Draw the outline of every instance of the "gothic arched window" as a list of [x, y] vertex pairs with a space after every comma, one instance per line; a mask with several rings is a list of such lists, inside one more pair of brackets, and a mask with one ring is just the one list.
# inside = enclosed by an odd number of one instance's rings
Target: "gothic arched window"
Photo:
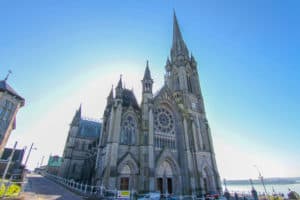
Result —
[[123, 119], [120, 138], [120, 143], [123, 144], [129, 145], [133, 145], [135, 144], [135, 140], [137, 125], [136, 121], [134, 117], [130, 115], [128, 115]]
[[187, 76], [187, 79], [188, 91], [192, 93], [193, 91], [192, 83], [191, 78], [190, 76]]

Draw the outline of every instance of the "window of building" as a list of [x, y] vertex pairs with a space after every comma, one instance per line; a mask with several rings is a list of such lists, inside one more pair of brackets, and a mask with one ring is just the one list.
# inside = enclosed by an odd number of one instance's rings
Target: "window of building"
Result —
[[137, 125], [136, 121], [134, 117], [130, 115], [129, 115], [123, 120], [122, 125], [120, 141], [121, 144], [134, 145], [136, 138], [135, 140], [136, 135]]
[[0, 105], [0, 127], [3, 128], [3, 127], [5, 128], [8, 124], [8, 120], [10, 119], [11, 115], [12, 114], [14, 109], [14, 105], [12, 101], [6, 100], [4, 104]]

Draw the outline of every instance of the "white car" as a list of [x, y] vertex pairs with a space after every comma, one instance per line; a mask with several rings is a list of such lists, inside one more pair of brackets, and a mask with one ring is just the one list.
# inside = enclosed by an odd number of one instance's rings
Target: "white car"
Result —
[[138, 200], [160, 200], [160, 193], [158, 192], [152, 192], [150, 193], [149, 193], [145, 195], [142, 197], [138, 198]]

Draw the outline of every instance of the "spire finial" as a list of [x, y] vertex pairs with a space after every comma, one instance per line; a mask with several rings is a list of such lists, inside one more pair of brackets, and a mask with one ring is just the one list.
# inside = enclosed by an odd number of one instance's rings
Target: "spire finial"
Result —
[[8, 72], [4, 80], [7, 81], [10, 75], [11, 73], [12, 75], [12, 71], [10, 70], [8, 70]]
[[150, 61], [146, 60], [146, 66], [144, 74], [144, 76], [143, 80], [147, 80], [145, 79], [150, 80], [151, 80], [151, 78], [152, 80], [150, 71], [149, 66], [149, 62]]
[[182, 37], [182, 35], [179, 26], [175, 11], [174, 9], [173, 18], [173, 42], [171, 50], [171, 59], [172, 59], [178, 55], [183, 55], [187, 57], [189, 56], [188, 50]]

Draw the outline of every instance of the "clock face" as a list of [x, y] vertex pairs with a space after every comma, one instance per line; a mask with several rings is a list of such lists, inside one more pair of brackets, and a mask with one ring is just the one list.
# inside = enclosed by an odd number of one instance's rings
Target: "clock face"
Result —
[[174, 127], [174, 118], [172, 114], [168, 109], [162, 107], [158, 107], [154, 112], [154, 129], [156, 133], [170, 134], [174, 135], [175, 134]]

